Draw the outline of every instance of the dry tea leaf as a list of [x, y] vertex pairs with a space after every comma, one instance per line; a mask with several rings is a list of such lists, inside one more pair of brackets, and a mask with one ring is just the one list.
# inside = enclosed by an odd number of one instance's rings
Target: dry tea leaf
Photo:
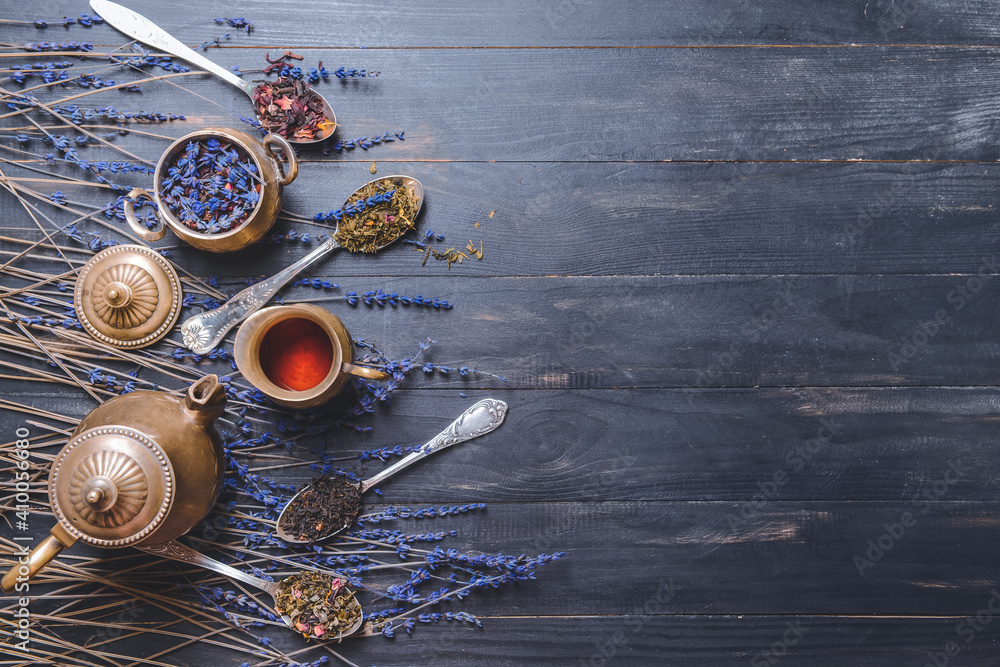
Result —
[[369, 170], [372, 175], [373, 173], [373, 175], [377, 173], [377, 166], [375, 161], [373, 161], [371, 165]]
[[361, 617], [361, 608], [352, 591], [346, 588], [340, 578], [311, 571], [306, 571], [281, 580], [274, 607], [284, 622], [307, 638], [328, 638], [327, 635], [343, 633], [351, 629]]
[[315, 477], [309, 487], [291, 501], [284, 510], [282, 529], [285, 533], [301, 540], [314, 541], [331, 532], [339, 530], [354, 520], [361, 508], [360, 489], [357, 484], [340, 475]]
[[402, 178], [384, 178], [368, 184], [352, 195], [342, 210], [346, 212], [339, 223], [335, 238], [338, 244], [349, 251], [371, 253], [392, 242], [414, 227], [414, 218], [418, 208], [412, 189], [406, 186]]

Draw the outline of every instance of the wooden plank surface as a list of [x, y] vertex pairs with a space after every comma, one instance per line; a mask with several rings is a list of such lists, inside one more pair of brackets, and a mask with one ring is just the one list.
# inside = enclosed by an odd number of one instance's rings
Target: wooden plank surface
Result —
[[[174, 5], [127, 2], [192, 45], [234, 33], [206, 55], [226, 67], [260, 68], [265, 51], [297, 50], [314, 62], [378, 69], [379, 78], [321, 84], [337, 110], [342, 140], [404, 128], [406, 141], [331, 154], [303, 151], [301, 177], [285, 190], [285, 210], [305, 217], [334, 208], [371, 174], [409, 173], [421, 179], [429, 195], [419, 226], [446, 236], [445, 246], [483, 239], [486, 259], [446, 268], [403, 246], [373, 258], [339, 254], [309, 274], [341, 285], [337, 291], [290, 288], [286, 299], [320, 299], [360, 337], [377, 343], [394, 358], [409, 356], [430, 336], [429, 361], [474, 366], [508, 378], [414, 375], [363, 433], [342, 433], [325, 445], [346, 453], [421, 441], [449, 423], [459, 407], [488, 394], [512, 404], [509, 421], [491, 441], [468, 443], [383, 485], [381, 502], [414, 506], [486, 501], [487, 510], [440, 522], [459, 531], [451, 546], [484, 551], [568, 551], [533, 582], [472, 597], [465, 608], [484, 617], [484, 630], [444, 627], [344, 645], [338, 650], [359, 665], [859, 665], [996, 664], [997, 623], [969, 633], [969, 617], [987, 613], [996, 580], [998, 474], [994, 453], [998, 393], [996, 213], [998, 8], [985, 0], [860, 0], [673, 3], [500, 0], [479, 6], [447, 0], [424, 3], [199, 3], [179, 15]], [[82, 99], [88, 105], [185, 113], [189, 120], [140, 128], [169, 139], [205, 125], [240, 127], [251, 106], [242, 94], [206, 76], [181, 80], [196, 95], [157, 84], [140, 94], [112, 93]], [[229, 292], [246, 276], [273, 273], [316, 245], [288, 241], [218, 258], [167, 240], [176, 264], [198, 275], [219, 277]], [[2, 381], [4, 394], [80, 416], [93, 405], [81, 392]], [[0, 24], [0, 42], [77, 39], [118, 46], [122, 37], [109, 27], [37, 30]], [[449, 299], [452, 311], [344, 304], [342, 294], [376, 289]], [[87, 11], [80, 3], [58, 0], [36, 7], [9, 7], [3, 18], [35, 20]], [[0, 196], [2, 233], [35, 239], [19, 203]], [[175, 655], [178, 664], [240, 664], [232, 655], [201, 645]], [[135, 133], [114, 142], [154, 162], [167, 141]], [[215, 24], [211, 18], [238, 14], [258, 24], [251, 36]], [[321, 232], [299, 221], [281, 220], [274, 231]], [[22, 425], [23, 416], [0, 412], [0, 434]], [[275, 476], [299, 482], [312, 473], [293, 467]], [[362, 473], [383, 464], [349, 462]], [[97, 203], [94, 192], [66, 191]], [[118, 177], [148, 187], [148, 177]]]
[[[981, 48], [887, 46], [855, 49], [797, 48], [667, 49], [468, 49], [315, 50], [306, 66], [319, 62], [380, 70], [381, 77], [357, 81], [329, 81], [319, 87], [330, 99], [340, 121], [339, 138], [348, 139], [404, 129], [407, 140], [368, 151], [364, 158], [479, 161], [766, 161], [811, 160], [996, 161], [1000, 156], [995, 140], [999, 49]], [[169, 130], [179, 136], [187, 126], [223, 125], [246, 127], [238, 120], [252, 109], [243, 93], [206, 75], [185, 77], [184, 84], [195, 94], [181, 93], [156, 111], [188, 115], [188, 122], [175, 121]], [[218, 49], [208, 53], [219, 65], [249, 70], [266, 65], [260, 50]], [[116, 108], [146, 107], [141, 96], [119, 93]]]
[[[750, 45], [796, 45], [921, 44], [982, 46], [1000, 44], [996, 5], [988, 0], [944, 0], [933, 4], [903, 0], [835, 0], [809, 5], [776, 0], [746, 3], [710, 0], [694, 4], [636, 0], [626, 3], [592, 3], [581, 0], [549, 0], [538, 4], [525, 0], [504, 0], [474, 7], [456, 0], [441, 0], [421, 4], [392, 0], [375, 5], [307, 0], [280, 8], [280, 15], [267, 0], [245, 0], [235, 13], [211, 2], [193, 6], [180, 17], [169, 4], [135, 2], [144, 14], [194, 47], [232, 32], [226, 46], [321, 48], [327, 47], [381, 49], [401, 48], [564, 47], [647, 47]], [[50, 21], [80, 12], [78, 4], [64, 0], [50, 0], [37, 8], [10, 7], [10, 18], [34, 20], [43, 12]], [[256, 30], [249, 36], [211, 22], [219, 15], [237, 14], [255, 22]], [[93, 43], [118, 43], [108, 27], [93, 27], [86, 32]]]

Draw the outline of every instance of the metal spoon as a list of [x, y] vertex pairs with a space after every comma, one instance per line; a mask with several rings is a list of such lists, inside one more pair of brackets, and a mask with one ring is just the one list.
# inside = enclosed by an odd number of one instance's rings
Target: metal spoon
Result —
[[[123, 6], [108, 0], [90, 0], [90, 5], [106, 22], [132, 38], [171, 54], [206, 70], [240, 89], [253, 99], [255, 86], [199, 54], [141, 15]], [[289, 142], [300, 145], [307, 145], [320, 142], [332, 135], [336, 128], [336, 118], [330, 105], [321, 94], [313, 89], [314, 94], [322, 99], [324, 111], [330, 122], [328, 126], [321, 130], [319, 135], [311, 139], [298, 139], [287, 137]], [[254, 108], [256, 113], [256, 102]]]
[[[401, 460], [370, 478], [361, 482], [359, 486], [360, 494], [365, 492], [391, 476], [436, 452], [458, 443], [484, 435], [496, 429], [504, 420], [509, 406], [503, 401], [487, 397], [475, 403], [437, 436]], [[277, 520], [276, 535], [285, 542], [301, 544], [323, 540], [344, 530], [353, 522], [354, 516], [342, 526], [337, 527], [314, 539], [303, 539], [287, 533], [284, 528], [288, 507], [293, 505], [298, 497], [313, 486], [309, 485], [302, 489], [288, 502]]]
[[[276, 292], [305, 268], [342, 246], [335, 241], [335, 233], [310, 253], [278, 273], [241, 291], [219, 308], [196, 315], [183, 322], [181, 329], [183, 342], [186, 347], [197, 354], [206, 354], [219, 344], [227, 332], [270, 300]], [[403, 187], [409, 188], [418, 207], [413, 216], [415, 220], [424, 202], [424, 191], [419, 181], [409, 176], [389, 176], [371, 181], [366, 185], [387, 179], [403, 179]], [[383, 245], [378, 250], [387, 246]]]
[[[276, 603], [282, 582], [272, 582], [246, 573], [215, 560], [177, 541], [173, 540], [153, 545], [138, 545], [136, 548], [152, 554], [186, 563], [195, 565], [221, 574], [227, 577], [255, 587], [269, 594]], [[357, 631], [363, 623], [363, 609], [356, 623], [345, 631], [338, 633], [337, 638], [348, 636]], [[286, 625], [292, 627], [290, 623], [286, 621]], [[323, 639], [335, 638], [328, 636]], [[296, 575], [291, 575], [283, 581]]]

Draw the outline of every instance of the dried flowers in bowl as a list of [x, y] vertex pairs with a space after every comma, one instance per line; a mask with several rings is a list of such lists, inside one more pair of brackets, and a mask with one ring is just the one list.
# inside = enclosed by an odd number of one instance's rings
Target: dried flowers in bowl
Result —
[[[291, 145], [278, 135], [268, 135], [261, 140], [231, 128], [207, 128], [178, 138], [164, 152], [157, 163], [154, 179], [156, 187], [152, 194], [141, 188], [133, 188], [123, 203], [125, 218], [134, 233], [149, 242], [162, 239], [168, 228], [192, 246], [213, 252], [227, 252], [239, 250], [261, 239], [273, 226], [281, 209], [282, 189], [297, 177], [298, 163]], [[157, 229], [146, 228], [137, 218], [134, 209], [136, 201], [144, 198], [155, 199], [159, 218], [163, 224]]]
[[286, 624], [297, 630], [306, 638], [327, 638], [331, 635], [351, 633], [358, 626], [362, 613], [361, 606], [350, 589], [344, 586], [341, 579], [311, 571], [306, 571], [281, 580], [275, 603], [275, 609]]
[[184, 151], [177, 154], [167, 167], [165, 175], [160, 184], [160, 198], [168, 210], [184, 225], [194, 231], [207, 234], [217, 234], [232, 231], [243, 225], [259, 204], [262, 182], [256, 162], [235, 144], [212, 138], [188, 141]]

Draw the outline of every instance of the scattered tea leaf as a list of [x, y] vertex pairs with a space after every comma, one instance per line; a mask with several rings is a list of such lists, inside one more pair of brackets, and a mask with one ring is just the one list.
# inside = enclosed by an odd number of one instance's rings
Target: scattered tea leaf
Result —
[[488, 216], [491, 220], [492, 219], [497, 211], [495, 209], [488, 214]]
[[372, 175], [373, 173], [373, 175], [377, 173], [377, 166], [375, 161], [373, 161], [371, 165], [369, 170]]

